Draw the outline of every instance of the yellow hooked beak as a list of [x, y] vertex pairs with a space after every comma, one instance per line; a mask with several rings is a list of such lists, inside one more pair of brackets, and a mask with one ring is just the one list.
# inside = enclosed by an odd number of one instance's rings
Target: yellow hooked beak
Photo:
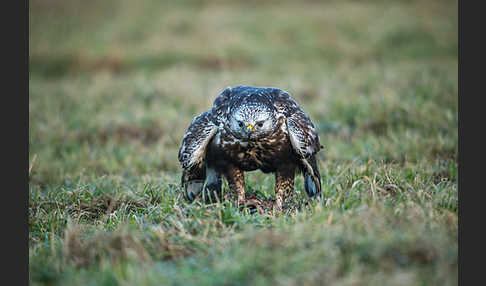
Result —
[[246, 133], [249, 134], [253, 129], [253, 127], [250, 123], [246, 128]]

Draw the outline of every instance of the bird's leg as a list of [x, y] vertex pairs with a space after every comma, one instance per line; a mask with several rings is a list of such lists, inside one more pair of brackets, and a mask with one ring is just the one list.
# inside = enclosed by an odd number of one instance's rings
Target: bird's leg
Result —
[[238, 199], [238, 205], [239, 205], [245, 201], [245, 188], [244, 175], [243, 171], [233, 166], [231, 166], [226, 170], [225, 175], [226, 179], [227, 179], [229, 186], [232, 192], [236, 192]]
[[283, 206], [284, 208], [285, 203], [292, 193], [294, 186], [295, 169], [289, 168], [281, 169], [275, 172], [275, 183], [276, 205], [276, 210], [280, 212], [283, 211]]

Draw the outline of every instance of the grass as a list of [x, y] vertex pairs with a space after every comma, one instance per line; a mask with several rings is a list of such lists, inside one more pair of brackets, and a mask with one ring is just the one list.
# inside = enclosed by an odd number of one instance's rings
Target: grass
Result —
[[[457, 285], [458, 265], [458, 156], [458, 82], [457, 3], [453, 1], [267, 1], [263, 3], [252, 1], [142, 1], [65, 2], [67, 1], [30, 1], [29, 98], [29, 278], [31, 285], [346, 285]], [[238, 209], [232, 200], [214, 204], [186, 203], [179, 188], [181, 170], [176, 156], [184, 133], [192, 118], [210, 107], [216, 95], [227, 86], [242, 84], [279, 87], [290, 92], [316, 124], [325, 151], [318, 154], [326, 203], [311, 201], [305, 196], [302, 177], [297, 177], [291, 211], [282, 214], [256, 213]], [[246, 177], [248, 189], [259, 198], [273, 198], [274, 177], [253, 171]]]

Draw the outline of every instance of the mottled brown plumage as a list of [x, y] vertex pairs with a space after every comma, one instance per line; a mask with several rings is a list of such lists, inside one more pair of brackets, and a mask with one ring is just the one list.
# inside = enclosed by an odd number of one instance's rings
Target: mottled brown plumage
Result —
[[237, 194], [239, 204], [245, 201], [244, 172], [259, 169], [265, 173], [275, 173], [276, 182], [275, 187], [277, 209], [282, 210], [288, 197], [293, 193], [295, 173], [299, 172], [303, 173], [305, 190], [309, 196], [313, 197], [321, 194], [320, 176], [315, 155], [321, 148], [317, 132], [312, 122], [287, 92], [276, 88], [263, 88], [243, 86], [233, 88], [227, 88], [216, 98], [212, 108], [194, 119], [184, 136], [179, 153], [179, 160], [183, 168], [182, 185], [187, 199], [191, 201], [204, 189], [203, 196], [210, 200], [220, 199], [222, 178], [226, 178], [231, 190]]

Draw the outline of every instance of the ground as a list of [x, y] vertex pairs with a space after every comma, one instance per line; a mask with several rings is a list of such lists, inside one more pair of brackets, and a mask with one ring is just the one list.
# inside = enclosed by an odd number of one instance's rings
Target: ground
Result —
[[[31, 285], [243, 285], [457, 285], [458, 255], [458, 192], [457, 188], [458, 150], [458, 62], [457, 1], [264, 1], [135, 1], [50, 1], [29, 1], [29, 277]], [[304, 192], [302, 176], [297, 177], [292, 209], [286, 214], [254, 213], [238, 209], [231, 200], [216, 204], [186, 203], [179, 188], [181, 169], [176, 156], [184, 133], [193, 118], [210, 107], [217, 94], [226, 87], [240, 84], [277, 87], [289, 91], [316, 124], [324, 150], [319, 155], [325, 204], [308, 200]], [[272, 200], [274, 177], [257, 171], [246, 176], [247, 186], [255, 197]]]

